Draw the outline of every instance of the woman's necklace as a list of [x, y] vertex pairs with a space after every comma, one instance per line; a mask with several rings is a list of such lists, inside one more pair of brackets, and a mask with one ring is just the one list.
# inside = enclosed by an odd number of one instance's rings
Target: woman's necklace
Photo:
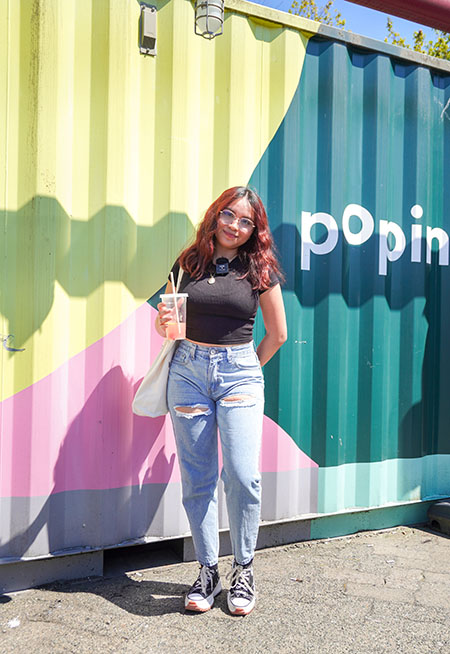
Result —
[[215, 266], [215, 270], [210, 270], [210, 278], [206, 281], [210, 284], [215, 284], [215, 275], [224, 276], [229, 273], [229, 261], [226, 257], [221, 257], [216, 259]]

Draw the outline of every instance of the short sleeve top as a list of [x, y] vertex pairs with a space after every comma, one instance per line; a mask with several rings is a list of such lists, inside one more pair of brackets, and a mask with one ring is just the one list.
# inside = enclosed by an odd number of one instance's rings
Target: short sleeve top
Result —
[[[246, 268], [237, 256], [229, 264], [229, 274], [213, 276], [214, 265], [198, 280], [191, 278], [188, 273], [184, 272], [180, 285], [179, 292], [188, 293], [187, 312], [186, 337], [197, 342], [225, 345], [243, 344], [252, 341], [253, 335], [253, 328], [258, 307], [260, 294], [266, 292], [253, 289], [248, 277], [243, 277]], [[270, 288], [280, 282], [275, 274], [270, 274]], [[174, 279], [177, 280], [179, 269], [178, 260], [172, 268]], [[209, 283], [210, 279], [214, 279], [214, 283]]]

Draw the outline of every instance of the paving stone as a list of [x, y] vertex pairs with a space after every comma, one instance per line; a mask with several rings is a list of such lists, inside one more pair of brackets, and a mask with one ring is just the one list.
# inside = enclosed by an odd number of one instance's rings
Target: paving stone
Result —
[[[228, 615], [225, 591], [219, 595], [212, 610], [200, 615], [184, 612], [183, 595], [197, 576], [197, 563], [181, 563], [141, 570], [106, 579], [101, 578], [57, 584], [13, 595], [0, 604], [0, 654], [28, 654], [32, 651], [47, 654], [195, 654], [209, 653], [246, 654], [389, 654], [450, 654], [450, 565], [450, 538], [422, 530], [404, 527], [386, 531], [364, 533], [344, 538], [295, 544], [260, 551], [254, 561], [259, 601], [253, 613], [243, 619]], [[224, 578], [231, 566], [231, 557], [220, 560], [220, 571]]]

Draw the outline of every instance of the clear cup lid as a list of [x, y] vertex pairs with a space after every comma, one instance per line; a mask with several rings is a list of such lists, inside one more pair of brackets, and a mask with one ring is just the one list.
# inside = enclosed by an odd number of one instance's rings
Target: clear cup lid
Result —
[[187, 298], [189, 294], [185, 293], [168, 293], [166, 294], [160, 294], [160, 295], [161, 298], [166, 297], [170, 297], [168, 298], [175, 297]]

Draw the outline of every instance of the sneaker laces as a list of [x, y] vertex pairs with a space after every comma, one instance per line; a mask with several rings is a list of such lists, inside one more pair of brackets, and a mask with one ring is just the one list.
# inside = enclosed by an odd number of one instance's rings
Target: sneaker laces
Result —
[[196, 592], [200, 592], [203, 596], [207, 596], [209, 594], [207, 589], [209, 583], [211, 588], [213, 587], [214, 579], [214, 571], [203, 564], [200, 568], [200, 573], [197, 579], [194, 583], [189, 592], [191, 594]]
[[252, 568], [246, 568], [238, 564], [235, 564], [230, 572], [227, 576], [227, 579], [230, 579], [230, 591], [236, 596], [241, 596], [246, 598], [254, 596], [255, 591], [251, 584], [252, 578]]

